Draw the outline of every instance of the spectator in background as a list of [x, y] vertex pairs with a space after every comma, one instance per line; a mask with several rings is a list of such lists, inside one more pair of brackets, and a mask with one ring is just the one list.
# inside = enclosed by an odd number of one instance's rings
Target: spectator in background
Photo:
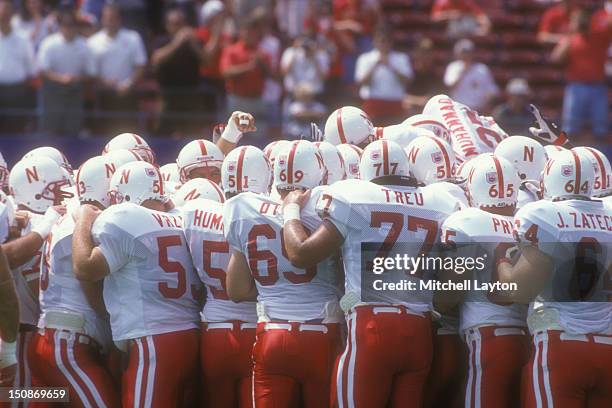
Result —
[[374, 49], [359, 56], [355, 73], [355, 80], [359, 87], [359, 94], [362, 101], [362, 108], [377, 126], [385, 126], [398, 123], [403, 119], [404, 113], [402, 105], [406, 87], [410, 82], [413, 76], [410, 60], [407, 54], [393, 50], [393, 45], [390, 37], [387, 32], [380, 30], [375, 34]]
[[265, 53], [259, 49], [263, 34], [263, 30], [258, 21], [251, 16], [240, 24], [239, 41], [223, 49], [220, 64], [220, 69], [225, 81], [227, 96], [227, 114], [237, 110], [249, 112], [257, 118], [257, 132], [253, 135], [249, 135], [249, 139], [255, 144], [265, 146], [266, 142], [266, 103], [261, 99], [264, 89], [266, 78], [274, 75], [272, 71], [269, 59]]
[[418, 44], [411, 54], [411, 60], [413, 71], [413, 78], [407, 94], [403, 101], [404, 110], [410, 115], [421, 113], [428, 100], [433, 96], [442, 93], [445, 89], [442, 79], [442, 74], [438, 73], [434, 53], [434, 46], [432, 40], [428, 38], [424, 38]]
[[[88, 44], [94, 56], [99, 85], [97, 95], [98, 107], [102, 112], [99, 130], [116, 134], [129, 131], [135, 131], [137, 127], [136, 112], [138, 108], [138, 100], [133, 88], [143, 75], [147, 57], [143, 42], [139, 34], [135, 31], [122, 28], [121, 12], [117, 4], [106, 4], [102, 12], [101, 19], [102, 29], [88, 39]], [[110, 113], [110, 120], [104, 113]]]
[[83, 94], [85, 82], [95, 75], [95, 62], [90, 50], [84, 38], [77, 34], [77, 23], [75, 15], [71, 12], [63, 11], [58, 16], [59, 32], [50, 35], [42, 41], [37, 55], [38, 65], [43, 82], [41, 93], [42, 116], [41, 121], [42, 130], [50, 133], [71, 136], [76, 136], [80, 133], [83, 120]]
[[612, 40], [612, 12], [601, 9], [592, 16], [584, 10], [576, 11], [572, 14], [568, 34], [561, 39], [553, 51], [551, 57], [554, 62], [566, 62], [566, 68], [565, 75], [567, 83], [563, 102], [562, 127], [570, 134], [578, 135], [583, 132], [585, 123], [590, 124], [592, 134], [599, 138], [609, 137], [608, 142], [612, 142], [609, 133], [609, 112], [608, 89], [606, 84], [605, 67], [608, 49]]
[[509, 81], [506, 87], [506, 101], [494, 110], [493, 115], [496, 121], [503, 130], [510, 135], [529, 135], [529, 128], [533, 122], [533, 115], [529, 108], [530, 99], [532, 92], [526, 80], [522, 78], [514, 78]]
[[311, 123], [316, 123], [321, 129], [324, 126], [323, 121], [328, 114], [327, 109], [324, 105], [315, 100], [315, 96], [314, 87], [307, 82], [303, 82], [296, 85], [293, 89], [293, 101], [288, 105], [286, 121], [286, 137], [289, 139], [298, 139], [310, 135], [311, 127]]
[[230, 17], [228, 11], [222, 1], [218, 0], [208, 0], [202, 6], [200, 12], [200, 25], [195, 33], [202, 44], [204, 56], [204, 61], [200, 69], [200, 73], [205, 90], [214, 95], [210, 100], [211, 104], [204, 106], [210, 111], [217, 112], [217, 116], [216, 121], [224, 121], [226, 104], [225, 97], [224, 82], [220, 72], [220, 61], [222, 49], [231, 44], [233, 36], [234, 27]]
[[294, 39], [304, 34], [306, 29], [306, 20], [305, 16], [310, 12], [310, 8], [315, 6], [314, 5], [312, 0], [277, 0], [275, 6], [275, 15], [279, 30], [288, 39]]
[[490, 31], [491, 23], [485, 12], [472, 0], [436, 0], [432, 8], [431, 17], [434, 22], [447, 22], [447, 34], [452, 38], [459, 38], [464, 36], [477, 35], [486, 35]]
[[200, 131], [197, 116], [202, 114], [202, 102], [197, 88], [200, 80], [200, 64], [204, 58], [202, 48], [192, 28], [187, 25], [183, 11], [175, 8], [168, 11], [166, 15], [166, 29], [167, 35], [158, 39], [151, 60], [155, 75], [160, 88], [162, 104], [162, 112], [158, 132], [163, 135], [171, 135], [177, 137], [183, 136], [187, 133]]
[[284, 51], [281, 60], [281, 73], [283, 76], [284, 89], [289, 94], [293, 94], [296, 86], [300, 83], [307, 82], [310, 86], [315, 95], [320, 95], [323, 91], [324, 87], [324, 83], [329, 71], [329, 56], [326, 50], [319, 47], [316, 41], [305, 35], [297, 38], [293, 41], [293, 44]]
[[571, 13], [580, 9], [579, 4], [579, 0], [561, 0], [558, 4], [551, 7], [543, 13], [538, 29], [537, 39], [540, 43], [549, 44], [557, 44], [564, 36], [568, 32]]
[[27, 81], [34, 75], [34, 56], [32, 47], [28, 40], [17, 33], [11, 26], [11, 19], [13, 15], [13, 6], [11, 0], [0, 0], [0, 132], [20, 132], [24, 130], [26, 119], [25, 110], [33, 108], [32, 104], [28, 103], [31, 99]]
[[474, 50], [474, 44], [471, 40], [463, 39], [456, 43], [453, 50], [454, 54], [457, 59], [449, 64], [446, 69], [444, 76], [444, 83], [449, 90], [449, 96], [455, 100], [466, 105], [472, 109], [479, 111], [487, 111], [492, 101], [499, 93], [499, 89], [494, 79], [490, 70], [485, 64], [475, 61]]
[[21, 35], [29, 39], [35, 51], [43, 39], [54, 30], [54, 25], [51, 19], [44, 15], [44, 9], [42, 0], [22, 0], [19, 13], [13, 16], [12, 23], [14, 30]]

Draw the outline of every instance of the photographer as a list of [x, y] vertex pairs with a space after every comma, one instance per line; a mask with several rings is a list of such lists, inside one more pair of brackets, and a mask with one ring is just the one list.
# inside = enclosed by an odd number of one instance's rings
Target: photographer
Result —
[[295, 90], [296, 86], [301, 83], [309, 83], [314, 93], [319, 95], [323, 90], [324, 82], [329, 71], [330, 59], [328, 53], [323, 49], [313, 40], [307, 36], [303, 36], [296, 39], [291, 47], [287, 48], [284, 52], [281, 59], [281, 72], [284, 78], [284, 86], [285, 90], [288, 94], [292, 94]]

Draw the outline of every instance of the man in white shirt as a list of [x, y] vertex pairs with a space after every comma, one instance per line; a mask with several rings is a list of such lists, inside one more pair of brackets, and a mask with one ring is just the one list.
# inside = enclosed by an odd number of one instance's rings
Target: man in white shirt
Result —
[[41, 126], [43, 130], [52, 134], [59, 134], [69, 136], [76, 136], [81, 130], [83, 115], [83, 83], [95, 74], [95, 66], [93, 57], [84, 38], [78, 35], [75, 15], [69, 12], [62, 12], [58, 17], [60, 31], [49, 36], [42, 42], [37, 55], [38, 65], [43, 82], [42, 93], [42, 111]]
[[314, 94], [319, 94], [323, 91], [324, 81], [329, 71], [330, 61], [328, 53], [317, 45], [317, 43], [309, 38], [304, 36], [296, 39], [293, 45], [284, 51], [281, 60], [281, 72], [284, 77], [284, 88], [287, 93], [293, 93], [297, 85], [301, 83], [308, 83], [312, 86]]
[[474, 110], [483, 111], [487, 109], [493, 99], [498, 95], [500, 91], [494, 79], [490, 70], [485, 64], [474, 61], [474, 44], [471, 40], [463, 39], [454, 44], [454, 53], [457, 59], [449, 64], [446, 69], [444, 77], [444, 83], [449, 89], [449, 96], [454, 100], [466, 105]]
[[27, 81], [33, 76], [33, 51], [29, 42], [14, 31], [11, 26], [11, 20], [13, 13], [13, 6], [11, 1], [1, 0], [0, 5], [0, 121], [1, 125], [0, 132], [18, 132], [24, 130], [24, 120], [27, 114], [26, 109], [33, 107], [28, 102], [32, 100], [29, 96]]
[[388, 32], [380, 31], [375, 34], [374, 49], [359, 56], [356, 63], [355, 80], [359, 86], [359, 93], [363, 103], [362, 108], [377, 126], [385, 126], [399, 123], [404, 115], [402, 104], [406, 88], [413, 76], [409, 55], [392, 50], [392, 42]]
[[142, 76], [147, 60], [147, 56], [143, 42], [138, 32], [122, 27], [121, 11], [117, 4], [112, 3], [105, 5], [102, 12], [101, 21], [102, 29], [87, 40], [94, 58], [99, 81], [99, 86], [97, 94], [97, 107], [101, 112], [97, 115], [101, 119], [98, 128], [102, 127], [110, 121], [113, 127], [112, 132], [133, 130], [136, 124], [135, 115], [138, 102], [133, 91], [134, 86]]

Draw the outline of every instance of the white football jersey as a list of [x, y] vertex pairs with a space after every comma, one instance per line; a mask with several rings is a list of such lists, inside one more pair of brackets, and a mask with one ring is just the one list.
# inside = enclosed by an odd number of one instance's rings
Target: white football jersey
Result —
[[104, 300], [110, 315], [113, 340], [117, 341], [164, 333], [197, 328], [199, 323], [200, 299], [202, 295], [202, 284], [195, 271], [182, 229], [182, 222], [178, 212], [171, 213], [155, 211], [130, 203], [123, 203], [110, 207], [102, 212], [93, 225], [92, 234], [94, 241], [103, 254], [111, 272], [104, 280]]
[[[316, 209], [319, 214], [333, 223], [344, 238], [342, 253], [345, 275], [345, 291], [360, 297], [362, 303], [380, 303], [403, 304], [418, 312], [424, 312], [431, 309], [432, 291], [426, 290], [386, 291], [379, 291], [368, 287], [366, 294], [362, 293], [362, 243], [379, 244], [409, 243], [414, 250], [409, 256], [416, 257], [424, 245], [432, 245], [439, 242], [441, 224], [448, 215], [459, 209], [460, 204], [450, 196], [427, 188], [404, 186], [384, 186], [361, 180], [344, 180], [336, 183], [320, 196]], [[406, 279], [418, 283], [422, 278], [402, 272]], [[401, 253], [392, 248], [386, 256], [391, 257]]]
[[10, 232], [10, 225], [11, 221], [9, 215], [9, 210], [8, 206], [4, 203], [0, 202], [0, 244], [6, 242], [9, 236]]
[[230, 249], [224, 235], [223, 204], [212, 200], [204, 199], [195, 199], [187, 202], [181, 209], [185, 237], [196, 269], [207, 290], [207, 298], [201, 314], [201, 321], [206, 322], [219, 322], [231, 320], [237, 320], [247, 322], [257, 322], [256, 302], [245, 302], [237, 303], [230, 300], [226, 292], [226, 272], [230, 257]]
[[[259, 320], [272, 319], [295, 321], [306, 321], [320, 319], [331, 322], [340, 320], [342, 315], [339, 309], [336, 264], [331, 258], [311, 267], [304, 269], [293, 266], [284, 253], [282, 234], [283, 224], [281, 210], [281, 203], [268, 197], [248, 192], [240, 194], [227, 201], [224, 206], [225, 235], [232, 249], [241, 253], [247, 258], [258, 292]], [[302, 222], [309, 229], [318, 227], [323, 221], [315, 214], [313, 204], [302, 210]], [[311, 192], [311, 201], [319, 196], [325, 188], [317, 187]]]
[[[32, 258], [24, 264], [12, 270], [14, 280], [19, 300], [20, 314], [20, 323], [36, 326], [39, 318], [40, 311], [38, 301], [38, 293], [35, 293], [30, 287], [30, 282], [38, 281], [40, 276], [41, 252], [39, 249]], [[43, 216], [39, 214], [31, 213], [28, 225], [21, 231], [21, 237], [31, 232], [32, 227], [42, 220]]]
[[[453, 214], [444, 221], [442, 228], [443, 243], [448, 244], [454, 241], [458, 246], [458, 255], [473, 258], [484, 257], [484, 269], [474, 268], [471, 279], [485, 283], [497, 281], [494, 274], [497, 260], [505, 256], [507, 250], [516, 244], [513, 234], [513, 218], [509, 216], [503, 216], [490, 213], [477, 208], [467, 208]], [[495, 297], [495, 293], [477, 290], [473, 287], [466, 294], [464, 301], [461, 306], [460, 323], [460, 331], [479, 325], [518, 326], [526, 326], [527, 305], [498, 303], [500, 299]]]
[[74, 275], [72, 265], [72, 236], [75, 224], [72, 212], [67, 212], [53, 228], [43, 245], [42, 254], [39, 297], [41, 314], [38, 324], [40, 328], [46, 327], [46, 312], [67, 312], [83, 317], [83, 333], [93, 337], [101, 345], [109, 344], [111, 338], [109, 322], [97, 313], [90, 305], [82, 288], [81, 283]]
[[523, 207], [529, 203], [534, 202], [540, 200], [537, 189], [534, 184], [528, 183], [521, 183], [518, 191], [517, 198], [517, 204], [516, 206], [517, 210]]
[[477, 112], [462, 104], [454, 101], [450, 98], [444, 95], [440, 95], [429, 100], [423, 112], [429, 114], [436, 116], [449, 130], [451, 134], [451, 144], [456, 157], [457, 162], [460, 164], [473, 158], [482, 153], [493, 152], [499, 143], [508, 136], [498, 125], [493, 118], [480, 116]]
[[455, 199], [461, 204], [461, 208], [468, 208], [469, 206], [468, 199], [466, 195], [465, 191], [460, 185], [453, 183], [444, 181], [431, 184], [424, 187], [425, 190], [433, 190], [435, 195], [435, 192], [445, 193], [451, 195]]
[[[528, 321], [531, 329], [541, 326], [541, 320], [545, 315], [548, 322], [553, 315], [558, 324], [566, 331], [579, 334], [592, 333], [601, 333], [612, 334], [612, 303], [608, 301], [612, 288], [612, 278], [606, 274], [612, 262], [612, 206], [601, 201], [566, 200], [554, 202], [545, 199], [525, 205], [515, 216], [515, 225], [520, 243], [524, 245], [533, 245], [550, 257], [553, 263], [552, 277], [530, 308]], [[581, 253], [589, 259], [598, 261], [597, 275], [591, 265], [581, 265], [578, 259]], [[580, 302], [567, 300], [581, 300]]]

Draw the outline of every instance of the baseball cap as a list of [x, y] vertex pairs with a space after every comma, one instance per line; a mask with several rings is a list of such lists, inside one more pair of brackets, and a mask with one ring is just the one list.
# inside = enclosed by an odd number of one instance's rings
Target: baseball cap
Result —
[[203, 4], [200, 10], [200, 17], [201, 23], [206, 23], [216, 16], [224, 10], [224, 5], [222, 1], [218, 0], [209, 0]]
[[453, 51], [455, 55], [458, 55], [465, 52], [469, 52], [473, 51], [475, 47], [473, 42], [471, 40], [467, 39], [460, 39], [454, 46]]
[[526, 80], [522, 78], [512, 78], [508, 83], [506, 87], [506, 92], [511, 95], [528, 95], [532, 92]]

